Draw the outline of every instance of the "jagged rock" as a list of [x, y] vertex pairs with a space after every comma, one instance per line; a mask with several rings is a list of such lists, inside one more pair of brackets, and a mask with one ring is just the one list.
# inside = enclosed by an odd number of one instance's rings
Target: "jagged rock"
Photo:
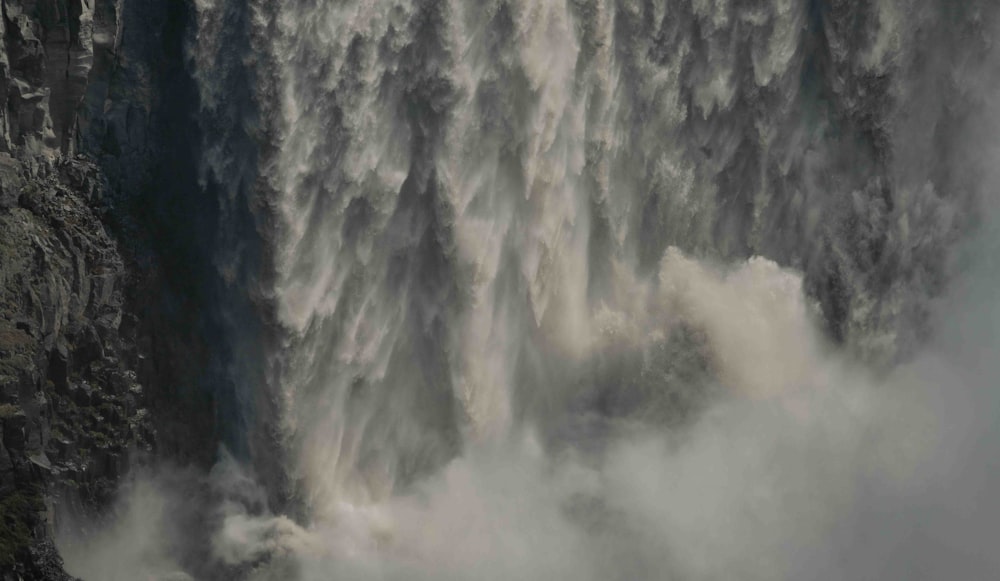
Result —
[[62, 567], [62, 560], [52, 541], [47, 539], [23, 550], [14, 566], [14, 570], [2, 577], [3, 581], [12, 580], [79, 581], [65, 572]]
[[126, 273], [125, 263], [100, 218], [108, 183], [95, 164], [74, 155], [81, 119], [86, 123], [87, 111], [99, 110], [109, 90], [121, 35], [122, 0], [0, 0], [0, 98], [6, 106], [0, 108], [0, 435], [0, 500], [30, 498], [4, 517], [15, 518], [20, 537], [0, 540], [0, 579], [68, 579], [48, 535], [55, 503], [46, 494], [72, 497], [70, 504], [92, 508], [108, 500], [117, 480], [130, 465], [125, 449], [147, 449], [152, 435], [130, 363], [139, 351], [118, 333], [122, 322]]
[[[21, 164], [17, 174], [24, 184], [17, 205], [0, 206], [0, 423], [2, 427], [2, 450], [0, 454], [0, 494], [18, 494], [27, 490], [50, 490], [75, 497], [77, 505], [92, 506], [106, 502], [128, 463], [123, 451], [130, 445], [147, 446], [140, 438], [149, 433], [133, 429], [144, 421], [130, 388], [136, 374], [125, 368], [124, 343], [116, 331], [122, 315], [125, 268], [116, 247], [88, 202], [98, 202], [101, 183], [97, 169], [81, 160], [32, 159], [30, 163], [11, 158]], [[22, 579], [62, 579], [61, 566], [47, 538], [54, 502], [49, 501], [34, 505], [42, 513], [21, 512], [30, 535], [0, 546], [16, 548], [14, 555], [0, 555], [0, 562], [13, 563]], [[0, 184], [11, 184], [0, 170]]]
[[49, 353], [49, 374], [48, 378], [59, 392], [66, 393], [69, 389], [69, 379], [70, 357], [68, 348], [65, 341], [60, 339]]
[[[0, 153], [0, 209], [9, 208], [13, 207], [17, 205], [18, 198], [24, 187], [24, 181], [20, 173], [20, 164], [6, 153]], [[0, 114], [0, 121], [2, 121], [2, 114]]]
[[25, 449], [25, 427], [27, 423], [27, 418], [23, 411], [19, 410], [3, 418], [3, 437], [4, 447], [12, 457], [23, 453]]

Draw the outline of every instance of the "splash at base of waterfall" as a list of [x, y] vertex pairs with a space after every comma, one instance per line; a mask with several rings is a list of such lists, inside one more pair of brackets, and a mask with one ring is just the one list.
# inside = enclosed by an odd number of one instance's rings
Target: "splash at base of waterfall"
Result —
[[[823, 344], [814, 322], [816, 310], [802, 295], [801, 277], [761, 258], [725, 270], [708, 267], [670, 249], [663, 262], [658, 284], [630, 293], [632, 312], [602, 310], [582, 356], [585, 361], [616, 349], [655, 350], [675, 328], [688, 328], [703, 337], [697, 346], [720, 384], [725, 386], [690, 425], [668, 431], [629, 416], [605, 432], [600, 451], [542, 443], [533, 426], [512, 427], [505, 435], [468, 443], [462, 455], [400, 494], [361, 504], [344, 499], [310, 515], [309, 525], [295, 525], [285, 517], [249, 512], [245, 504], [226, 503], [213, 550], [228, 563], [262, 563], [254, 578], [351, 579], [713, 579], [717, 578], [788, 579], [815, 568], [861, 488], [871, 480], [898, 491], [913, 487], [939, 436], [934, 417], [920, 401], [923, 388], [892, 378], [879, 385]], [[648, 386], [649, 397], [669, 396], [667, 384]], [[219, 471], [238, 475], [240, 467], [226, 459]]]
[[[710, 580], [991, 578], [1000, 568], [986, 539], [996, 538], [996, 509], [971, 506], [1000, 479], [992, 451], [972, 443], [996, 438], [995, 298], [962, 290], [991, 287], [996, 279], [984, 259], [1000, 237], [982, 231], [996, 215], [1000, 62], [993, 0], [880, 0], [823, 2], [700, 0], [342, 0], [198, 0], [189, 51], [201, 94], [205, 184], [218, 191], [222, 226], [216, 263], [234, 303], [218, 305], [232, 327], [231, 408], [219, 410], [242, 434], [210, 474], [152, 488], [123, 504], [123, 520], [102, 540], [66, 553], [69, 566], [103, 579], [134, 577], [88, 569], [88, 556], [111, 546], [135, 546], [150, 574], [188, 567], [209, 578], [290, 579], [633, 579]], [[178, 523], [197, 523], [197, 542], [178, 543]], [[200, 507], [202, 520], [170, 514], [187, 503]]]

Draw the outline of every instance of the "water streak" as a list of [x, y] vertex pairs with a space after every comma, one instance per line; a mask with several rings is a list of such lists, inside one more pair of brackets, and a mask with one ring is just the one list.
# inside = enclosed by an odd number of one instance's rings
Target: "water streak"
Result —
[[[995, 117], [984, 101], [997, 77], [992, 6], [986, 1], [883, 0], [826, 2], [701, 0], [294, 0], [289, 2], [200, 0], [191, 52], [206, 117], [206, 184], [216, 183], [234, 225], [249, 220], [261, 253], [248, 252], [247, 227], [233, 226], [218, 262], [235, 290], [246, 289], [267, 331], [242, 338], [256, 358], [237, 374], [251, 442], [248, 467], [225, 458], [219, 474], [255, 471], [266, 489], [221, 505], [216, 557], [261, 578], [359, 578], [792, 579], [817, 569], [836, 579], [835, 539], [864, 481], [907, 490], [936, 441], [908, 447], [920, 433], [938, 434], [920, 382], [899, 379], [892, 366], [916, 355], [931, 332], [932, 302], [945, 288], [956, 243], [993, 187], [988, 160], [968, 154], [990, 138], [968, 133], [975, 115]], [[247, 52], [236, 58], [226, 47], [236, 39]]]

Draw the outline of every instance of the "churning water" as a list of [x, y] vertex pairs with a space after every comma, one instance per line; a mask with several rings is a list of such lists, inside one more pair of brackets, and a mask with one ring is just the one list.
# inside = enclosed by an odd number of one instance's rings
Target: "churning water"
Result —
[[[257, 579], [648, 579], [685, 580], [988, 579], [998, 575], [996, 486], [1000, 481], [995, 349], [999, 319], [990, 254], [1000, 239], [991, 229], [999, 175], [997, 9], [987, 0], [197, 0], [197, 27], [189, 41], [193, 73], [200, 84], [205, 135], [204, 181], [219, 185], [223, 215], [251, 227], [224, 226], [217, 262], [232, 291], [254, 306], [232, 317], [258, 317], [265, 336], [239, 336], [233, 367], [245, 436], [211, 473], [211, 545], [198, 558], [212, 574]], [[92, 573], [95, 579], [196, 567], [195, 558], [125, 541], [167, 535], [171, 485], [140, 485], [129, 514], [100, 544], [138, 555], [132, 569]], [[98, 565], [67, 555], [82, 575]]]

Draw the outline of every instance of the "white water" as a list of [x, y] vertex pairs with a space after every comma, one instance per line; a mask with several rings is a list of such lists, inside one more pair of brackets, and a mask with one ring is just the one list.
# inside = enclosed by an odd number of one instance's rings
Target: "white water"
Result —
[[[278, 452], [257, 448], [248, 464], [224, 455], [210, 478], [216, 497], [212, 557], [254, 579], [749, 579], [940, 578], [924, 560], [969, 580], [1000, 569], [982, 540], [997, 530], [984, 512], [956, 531], [948, 481], [996, 482], [996, 473], [948, 463], [948, 456], [996, 419], [989, 410], [995, 369], [989, 360], [962, 367], [974, 340], [918, 342], [929, 318], [946, 338], [952, 323], [991, 300], [933, 304], [959, 240], [973, 205], [991, 208], [996, 139], [973, 127], [996, 127], [994, 108], [983, 101], [993, 85], [995, 60], [974, 34], [991, 36], [989, 5], [972, 3], [934, 34], [927, 28], [951, 12], [933, 1], [885, 0], [826, 8], [817, 25], [805, 2], [655, 1], [252, 1], [247, 8], [220, 1], [197, 3], [200, 27], [193, 48], [206, 111], [226, 101], [219, 31], [243, 12], [253, 54], [241, 63], [253, 71], [260, 118], [248, 133], [273, 140], [258, 161], [256, 190], [274, 219], [264, 240], [275, 268], [259, 281], [275, 315], [278, 338], [259, 384], [245, 385], [246, 401], [269, 401], [261, 422], [276, 428]], [[276, 495], [253, 477], [278, 465], [289, 485]], [[240, 162], [209, 146], [215, 179]], [[829, 339], [822, 320], [833, 316], [841, 346]], [[965, 107], [977, 121], [950, 117], [948, 106]], [[962, 281], [991, 280], [978, 263]], [[879, 365], [899, 358], [910, 361], [886, 375]], [[858, 542], [874, 530], [895, 542]], [[287, 507], [267, 507], [267, 497], [285, 496]]]
[[[392, 494], [405, 464], [447, 460], [454, 446], [500, 439], [532, 422], [533, 408], [548, 405], [572, 371], [604, 349], [642, 349], [670, 334], [670, 302], [685, 299], [661, 296], [653, 273], [638, 272], [643, 232], [713, 256], [712, 221], [719, 219], [718, 175], [711, 171], [739, 144], [732, 128], [709, 121], [703, 139], [714, 151], [711, 160], [693, 159], [688, 115], [736, 108], [735, 65], [744, 50], [752, 55], [753, 83], [741, 92], [773, 88], [780, 102], [794, 103], [800, 64], [795, 54], [805, 15], [802, 5], [788, 1], [746, 12], [721, 3], [692, 3], [690, 21], [674, 25], [666, 7], [586, 5], [552, 2], [435, 3], [319, 1], [253, 7], [255, 35], [274, 66], [267, 81], [277, 101], [260, 104], [273, 118], [280, 149], [261, 171], [274, 193], [278, 217], [274, 298], [279, 320], [288, 330], [278, 372], [266, 389], [274, 390], [290, 457], [289, 469], [311, 511], [328, 517], [341, 502], [374, 502]], [[733, 356], [754, 332], [723, 323], [703, 305], [684, 305]], [[647, 62], [654, 43], [638, 34], [649, 16], [681, 36], [663, 48], [675, 62], [657, 66]], [[749, 251], [753, 252], [769, 201], [764, 170], [749, 178], [761, 181], [748, 209]], [[780, 122], [767, 110], [753, 139], [767, 162]], [[710, 29], [688, 77], [681, 77], [681, 59], [693, 50], [695, 25]], [[762, 370], [745, 389], [781, 391]], [[651, 195], [660, 208], [661, 220], [643, 224]], [[689, 112], [681, 101], [686, 81], [697, 106]], [[723, 362], [749, 375], [750, 361]], [[614, 35], [615, 26], [630, 27], [634, 34]], [[686, 275], [669, 273], [666, 286]]]

